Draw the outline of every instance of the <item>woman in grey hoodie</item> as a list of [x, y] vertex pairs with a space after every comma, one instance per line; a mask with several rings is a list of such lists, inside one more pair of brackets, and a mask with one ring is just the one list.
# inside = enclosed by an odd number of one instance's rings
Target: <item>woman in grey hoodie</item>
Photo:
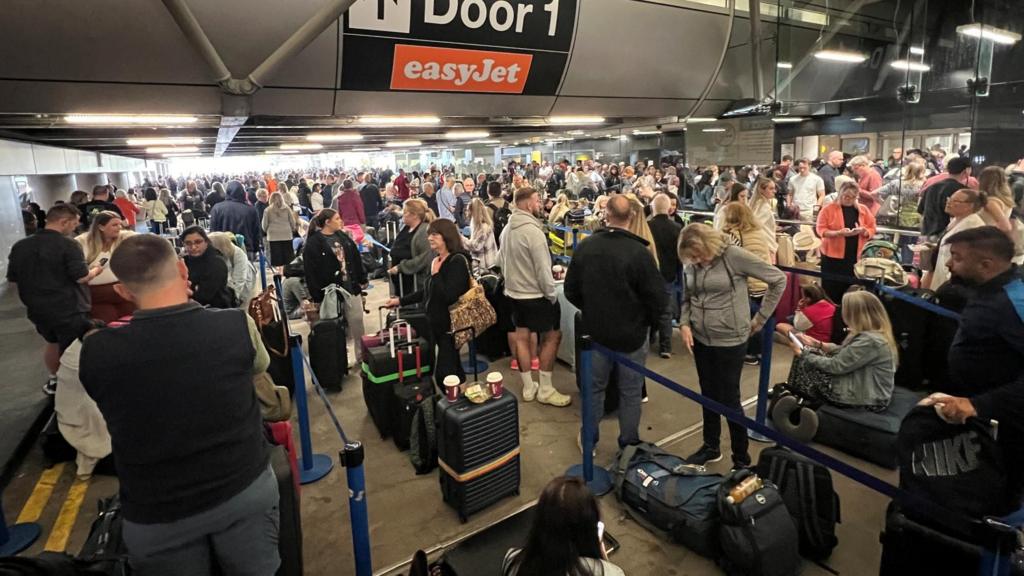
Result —
[[[684, 264], [684, 297], [681, 310], [680, 329], [685, 346], [694, 356], [702, 395], [741, 412], [739, 385], [748, 338], [759, 330], [774, 311], [786, 287], [785, 275], [778, 269], [742, 248], [730, 245], [728, 236], [705, 224], [693, 223], [683, 229], [678, 244], [679, 257]], [[721, 459], [720, 443], [721, 423], [719, 415], [707, 409], [703, 409], [703, 447], [687, 458], [688, 463], [701, 465]], [[734, 468], [747, 467], [751, 462], [746, 431], [741, 425], [729, 422], [733, 462]], [[767, 286], [759, 311], [751, 318], [748, 296], [748, 277], [763, 281]]]

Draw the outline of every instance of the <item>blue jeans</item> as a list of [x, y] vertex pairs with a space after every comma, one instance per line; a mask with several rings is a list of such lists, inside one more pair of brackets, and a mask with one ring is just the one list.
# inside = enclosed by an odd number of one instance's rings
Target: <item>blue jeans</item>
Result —
[[[644, 376], [624, 366], [620, 366], [618, 372], [618, 383], [620, 399], [618, 414], [620, 431], [618, 439], [619, 448], [640, 442], [639, 434], [642, 400], [642, 391], [645, 381]], [[599, 424], [604, 414], [605, 393], [614, 362], [603, 354], [596, 352], [592, 354], [592, 366], [593, 386], [591, 402], [595, 420], [594, 444], [597, 444], [599, 437]], [[641, 366], [645, 365], [647, 346], [646, 341], [638, 350], [622, 354]]]

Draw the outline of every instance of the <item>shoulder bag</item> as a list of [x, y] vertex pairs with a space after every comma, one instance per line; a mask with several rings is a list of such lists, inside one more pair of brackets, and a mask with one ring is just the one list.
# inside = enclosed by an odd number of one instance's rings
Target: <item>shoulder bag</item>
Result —
[[[457, 302], [449, 307], [451, 325], [456, 347], [459, 348], [471, 339], [471, 334], [478, 335], [488, 328], [496, 324], [497, 319], [495, 310], [486, 298], [485, 292], [473, 277], [470, 263], [466, 259], [466, 264], [469, 278], [470, 288], [461, 296]], [[474, 330], [466, 330], [470, 327]]]

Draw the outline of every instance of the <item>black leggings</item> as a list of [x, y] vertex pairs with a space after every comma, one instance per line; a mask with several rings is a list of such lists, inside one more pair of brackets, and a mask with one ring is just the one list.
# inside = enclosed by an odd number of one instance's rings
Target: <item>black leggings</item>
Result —
[[[694, 341], [693, 352], [699, 379], [701, 391], [703, 395], [741, 413], [740, 380], [747, 343], [726, 347], [705, 346], [698, 341]], [[715, 449], [720, 449], [721, 417], [713, 411], [703, 408], [703, 434], [704, 444]], [[747, 431], [744, 427], [728, 420], [733, 459], [749, 462]]]
[[433, 338], [432, 345], [436, 345], [436, 351], [434, 371], [434, 376], [436, 385], [440, 391], [444, 391], [443, 381], [445, 376], [452, 375], [457, 375], [460, 380], [464, 382], [466, 377], [463, 369], [459, 352], [455, 345], [453, 336], [443, 333], [440, 335]]

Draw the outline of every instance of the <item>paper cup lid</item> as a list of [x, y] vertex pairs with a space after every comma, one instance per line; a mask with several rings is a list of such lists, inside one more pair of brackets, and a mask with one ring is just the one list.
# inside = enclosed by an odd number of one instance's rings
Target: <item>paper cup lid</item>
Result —
[[460, 384], [460, 381], [457, 375], [448, 375], [443, 380], [443, 384], [446, 386], [456, 386]]
[[500, 381], [504, 378], [500, 372], [491, 372], [487, 375], [486, 380], [488, 382], [495, 382]]

